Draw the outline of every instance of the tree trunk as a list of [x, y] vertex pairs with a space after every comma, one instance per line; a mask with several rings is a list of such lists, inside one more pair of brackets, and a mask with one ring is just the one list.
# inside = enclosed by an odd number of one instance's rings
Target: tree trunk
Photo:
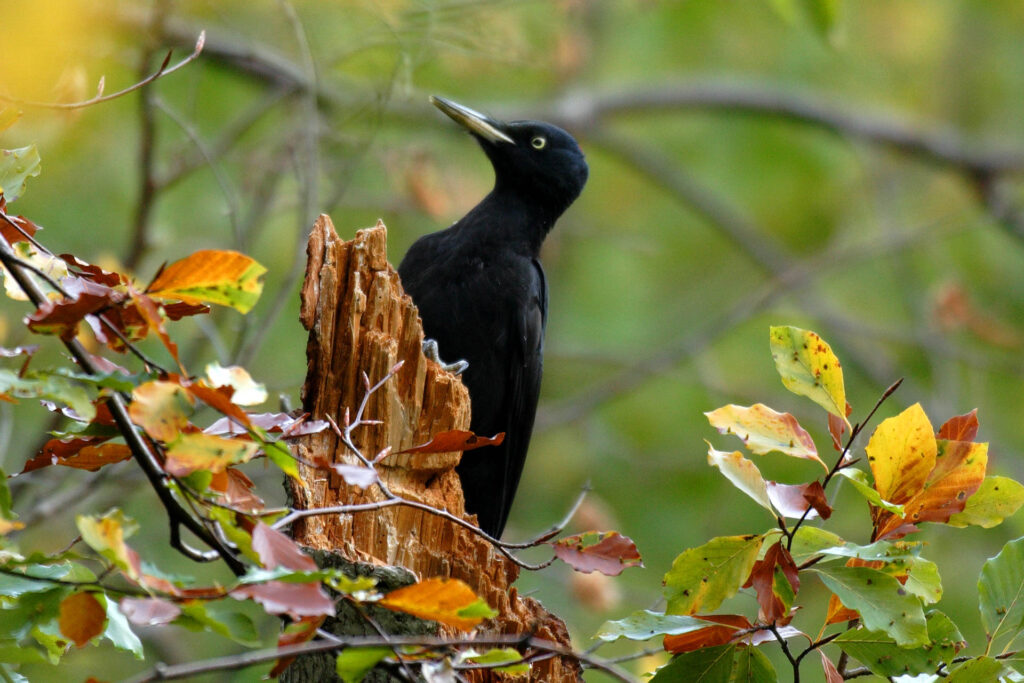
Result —
[[[380, 381], [400, 360], [404, 363], [395, 376], [369, 398], [363, 418], [382, 421], [356, 430], [355, 443], [370, 459], [390, 446], [394, 453], [428, 441], [436, 433], [453, 429], [468, 429], [470, 414], [469, 394], [459, 379], [422, 355], [423, 330], [415, 306], [402, 289], [397, 272], [388, 264], [384, 223], [358, 232], [354, 240], [342, 243], [327, 215], [319, 216], [307, 246], [307, 268], [301, 295], [301, 322], [309, 332], [307, 377], [303, 390], [303, 405], [314, 420], [332, 416], [339, 425], [355, 414], [370, 385]], [[352, 514], [308, 517], [294, 524], [293, 535], [300, 544], [336, 555], [344, 561], [382, 567], [403, 567], [419, 578], [455, 577], [469, 584], [499, 615], [482, 626], [485, 631], [507, 634], [529, 634], [569, 647], [569, 637], [563, 622], [532, 599], [519, 596], [512, 585], [520, 569], [478, 535], [433, 513], [399, 505]], [[388, 455], [377, 467], [380, 478], [394, 494], [442, 509], [475, 523], [475, 517], [467, 515], [456, 468], [461, 452]], [[365, 490], [348, 485], [338, 475], [300, 465], [301, 479], [287, 482], [294, 506], [302, 509], [378, 501], [385, 499], [376, 485]], [[333, 462], [359, 464], [331, 430], [303, 437], [297, 448], [308, 462], [322, 456]], [[578, 680], [579, 664], [569, 658], [552, 658], [535, 663], [529, 679], [540, 681]], [[470, 677], [476, 681], [504, 680], [500, 674], [478, 671]]]

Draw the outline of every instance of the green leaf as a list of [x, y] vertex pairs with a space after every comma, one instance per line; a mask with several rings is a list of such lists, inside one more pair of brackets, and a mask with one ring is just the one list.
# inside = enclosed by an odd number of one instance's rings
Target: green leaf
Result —
[[858, 611], [865, 626], [871, 630], [881, 630], [893, 637], [898, 644], [905, 647], [917, 647], [928, 643], [928, 634], [921, 601], [905, 589], [896, 579], [881, 571], [864, 567], [827, 566], [811, 569], [819, 574], [826, 585], [837, 596], [844, 606]]
[[233, 602], [228, 600], [198, 601], [180, 604], [181, 614], [173, 623], [193, 631], [207, 631], [212, 632], [249, 647], [257, 647], [261, 642], [260, 635], [250, 617], [239, 611]]
[[57, 586], [43, 592], [24, 593], [8, 608], [0, 610], [0, 639], [7, 640], [19, 640], [25, 637], [37, 625], [55, 621], [59, 612], [60, 603], [73, 590], [69, 587]]
[[934, 673], [941, 662], [949, 665], [958, 650], [966, 645], [961, 634], [953, 622], [944, 614], [938, 611], [931, 611], [927, 617], [927, 631], [931, 644], [924, 647], [910, 648], [900, 647], [892, 637], [880, 630], [875, 631], [859, 628], [845, 632], [833, 641], [845, 652], [862, 663], [875, 674], [882, 676], [894, 676], [906, 674]]
[[753, 646], [742, 646], [737, 649], [730, 678], [728, 679], [730, 683], [769, 683], [777, 680], [777, 674], [768, 657], [757, 648]]
[[947, 524], [957, 527], [972, 525], [990, 528], [997, 526], [1006, 518], [1013, 515], [1024, 503], [1024, 485], [1008, 477], [990, 476], [984, 479], [980, 487], [966, 502], [964, 510], [951, 516]]
[[[299, 479], [299, 473], [297, 463], [294, 457], [291, 453], [287, 445], [279, 441], [263, 441], [261, 444], [267, 457], [287, 475], [294, 478]], [[265, 431], [261, 434], [265, 437]]]
[[983, 567], [978, 581], [979, 607], [982, 622], [989, 640], [993, 642], [999, 637], [1008, 634], [1015, 637], [1024, 625], [1024, 538], [1018, 538], [1005, 544], [999, 554], [987, 560]]
[[790, 550], [791, 554], [798, 564], [807, 559], [821, 553], [823, 549], [841, 546], [845, 543], [841, 537], [827, 530], [817, 527], [804, 525], [799, 528], [794, 536]]
[[9, 370], [0, 369], [0, 393], [23, 398], [45, 399], [66, 404], [85, 421], [91, 421], [95, 416], [95, 408], [92, 402], [97, 392], [93, 390], [88, 390], [77, 382], [57, 375], [37, 372], [21, 377]]
[[950, 672], [949, 676], [945, 679], [945, 683], [997, 683], [1004, 669], [1002, 664], [997, 660], [990, 657], [977, 657], [962, 664]]
[[117, 648], [131, 652], [138, 659], [143, 659], [143, 646], [137, 635], [133, 632], [127, 619], [120, 610], [116, 601], [105, 596], [106, 602], [107, 623], [103, 635]]
[[733, 661], [737, 646], [733, 644], [699, 649], [676, 656], [670, 662], [655, 673], [649, 683], [724, 683], [729, 681], [733, 667]]
[[943, 592], [941, 581], [937, 565], [932, 561], [917, 557], [913, 562], [907, 579], [904, 586], [908, 591], [922, 599], [925, 604], [934, 604], [941, 599]]
[[44, 663], [47, 659], [42, 652], [34, 647], [27, 647], [16, 644], [4, 644], [0, 646], [0, 663], [9, 664]]
[[7, 475], [4, 469], [0, 466], [0, 519], [13, 520], [16, 516], [12, 507], [12, 496], [7, 481]]
[[904, 517], [904, 509], [903, 505], [894, 504], [882, 499], [880, 495], [870, 483], [866, 473], [862, 470], [850, 467], [846, 467], [841, 469], [837, 472], [850, 482], [858, 492], [863, 497], [870, 503], [876, 507], [880, 507], [900, 517]]
[[41, 160], [36, 146], [33, 144], [26, 147], [8, 150], [0, 148], [0, 189], [8, 203], [18, 199], [24, 191], [27, 178], [39, 176], [41, 168]]
[[844, 422], [848, 429], [852, 429], [846, 417], [846, 400], [843, 375], [840, 363], [827, 343], [817, 333], [790, 326], [772, 326], [770, 330], [770, 349], [784, 386], [793, 393], [807, 397]]
[[887, 541], [879, 541], [866, 546], [848, 543], [821, 549], [816, 553], [837, 557], [855, 558], [868, 561], [894, 562], [901, 561], [913, 561], [920, 552], [923, 544], [919, 542]]
[[493, 671], [517, 675], [528, 674], [530, 670], [530, 665], [522, 661], [522, 655], [513, 648], [493, 648], [482, 654], [468, 656], [465, 661], [474, 664], [491, 665]]
[[701, 546], [685, 551], [675, 558], [671, 569], [665, 574], [663, 594], [668, 601], [665, 613], [676, 614], [693, 614], [699, 611], [713, 611], [727, 598], [732, 597], [747, 579], [756, 560], [763, 542], [763, 536], [749, 535], [716, 538]]
[[[27, 593], [39, 593], [49, 591], [55, 587], [54, 580], [81, 580], [88, 581], [95, 577], [82, 567], [68, 563], [50, 565], [31, 565], [8, 568], [19, 575], [4, 573], [0, 574], [0, 596], [7, 598], [18, 597]], [[69, 578], [73, 571], [80, 576], [73, 579]], [[83, 570], [84, 576], [80, 572], [76, 570]]]
[[683, 615], [670, 615], [646, 610], [635, 612], [624, 619], [605, 622], [594, 637], [609, 642], [624, 637], [631, 640], [644, 641], [656, 636], [671, 635], [677, 635], [708, 627], [710, 622]]
[[357, 648], [349, 647], [342, 651], [336, 659], [336, 673], [342, 679], [343, 683], [360, 683], [365, 677], [382, 659], [391, 654], [391, 649], [384, 647], [377, 647]]

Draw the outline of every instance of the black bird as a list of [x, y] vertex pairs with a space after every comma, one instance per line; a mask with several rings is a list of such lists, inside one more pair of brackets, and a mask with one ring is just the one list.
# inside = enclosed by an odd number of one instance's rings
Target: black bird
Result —
[[426, 337], [436, 341], [442, 356], [469, 361], [462, 377], [471, 397], [471, 430], [486, 437], [505, 431], [504, 443], [465, 453], [458, 469], [468, 511], [477, 515], [481, 529], [496, 538], [502, 534], [524, 464], [535, 417], [541, 379], [548, 296], [544, 272], [538, 259], [541, 244], [557, 219], [577, 199], [589, 175], [583, 153], [571, 135], [554, 125], [533, 121], [501, 122], [443, 98], [431, 96], [430, 101], [474, 136], [494, 166], [495, 187], [476, 207], [449, 228], [421, 237], [412, 245], [399, 266], [402, 284], [418, 307]]

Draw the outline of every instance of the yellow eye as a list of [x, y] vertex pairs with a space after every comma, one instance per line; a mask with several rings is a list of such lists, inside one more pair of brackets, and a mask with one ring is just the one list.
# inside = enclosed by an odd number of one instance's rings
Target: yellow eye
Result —
[[531, 143], [532, 147], [538, 150], [542, 149], [546, 146], [547, 142], [546, 138], [541, 136], [537, 136], [531, 139]]

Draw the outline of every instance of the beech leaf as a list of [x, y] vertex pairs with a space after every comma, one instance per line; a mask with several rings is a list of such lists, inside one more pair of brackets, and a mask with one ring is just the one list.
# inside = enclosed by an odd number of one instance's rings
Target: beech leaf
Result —
[[979, 609], [982, 623], [989, 641], [993, 641], [1005, 634], [1017, 635], [1024, 624], [1024, 538], [1018, 538], [1005, 544], [999, 553], [985, 562], [978, 581]]
[[617, 576], [627, 567], [643, 567], [639, 552], [631, 539], [616, 532], [597, 532], [593, 531], [560, 539], [552, 543], [555, 555], [579, 572], [588, 573], [597, 571], [608, 576]]
[[39, 176], [41, 168], [41, 159], [36, 145], [33, 144], [25, 147], [13, 149], [0, 149], [0, 190], [7, 202], [12, 202], [19, 198], [24, 191], [27, 178]]
[[173, 621], [181, 614], [181, 608], [173, 602], [158, 598], [145, 598], [125, 597], [120, 600], [120, 610], [131, 623], [142, 626], [151, 626], [167, 624]]
[[862, 627], [844, 632], [833, 641], [845, 652], [862, 663], [873, 673], [885, 677], [933, 673], [943, 664], [949, 665], [959, 650], [967, 645], [954, 623], [943, 613], [934, 610], [925, 617], [930, 643], [929, 647], [915, 648], [902, 648], [892, 637], [882, 631], [872, 631]]
[[827, 471], [828, 467], [819, 457], [814, 443], [811, 437], [799, 424], [791, 414], [777, 412], [762, 404], [755, 404], [749, 407], [738, 406], [729, 404], [705, 414], [711, 425], [724, 434], [733, 434], [742, 440], [749, 451], [756, 454], [765, 454], [775, 451], [794, 457], [812, 460], [818, 463]]
[[750, 460], [745, 458], [740, 451], [727, 452], [715, 450], [709, 443], [708, 464], [718, 467], [723, 474], [739, 489], [760, 505], [774, 514], [774, 510], [769, 497], [766, 483], [756, 465]]
[[264, 267], [246, 255], [229, 250], [200, 250], [185, 258], [171, 264], [161, 271], [147, 289], [146, 293], [155, 298], [163, 300], [178, 300], [192, 304], [212, 303], [232, 307], [245, 314], [256, 304], [263, 286], [259, 279], [266, 271]]
[[458, 579], [430, 578], [409, 586], [392, 591], [384, 596], [377, 604], [392, 610], [411, 614], [420, 618], [435, 621], [465, 631], [471, 630], [486, 618], [496, 616], [497, 612], [493, 610], [476, 595], [470, 587]]
[[462, 451], [467, 451], [486, 446], [496, 446], [502, 443], [505, 436], [504, 431], [492, 437], [485, 437], [479, 436], [470, 431], [462, 430], [448, 430], [434, 435], [427, 443], [399, 451], [398, 454], [422, 453], [440, 453]]
[[106, 620], [106, 609], [92, 593], [83, 591], [74, 593], [62, 600], [59, 611], [59, 626], [61, 634], [79, 648], [83, 647], [93, 639], [101, 634]]
[[641, 641], [647, 640], [656, 636], [677, 635], [707, 627], [707, 622], [692, 616], [680, 615], [672, 615], [646, 610], [635, 612], [624, 619], [605, 622], [594, 637], [609, 642], [622, 638]]
[[314, 571], [318, 569], [316, 562], [302, 551], [292, 538], [274, 529], [262, 522], [258, 522], [252, 532], [252, 547], [259, 557], [263, 566], [269, 569], [280, 567], [301, 571]]
[[676, 557], [671, 568], [665, 575], [663, 593], [668, 602], [665, 613], [690, 615], [700, 611], [708, 612], [715, 609], [727, 598], [733, 596], [746, 581], [757, 559], [764, 537], [756, 535], [717, 537], [701, 546], [687, 550]]
[[896, 504], [904, 504], [923, 489], [925, 483], [936, 462], [937, 445], [932, 426], [919, 403], [911, 406], [898, 415], [884, 420], [874, 431], [865, 449], [875, 482], [875, 488], [883, 499]]
[[1024, 485], [1008, 477], [990, 476], [984, 479], [976, 492], [968, 498], [962, 511], [952, 515], [947, 522], [950, 526], [963, 527], [970, 525], [992, 528], [1000, 524], [1005, 519], [1015, 514], [1024, 503]]
[[251, 599], [261, 604], [268, 614], [286, 614], [295, 619], [313, 616], [334, 616], [335, 612], [334, 603], [324, 590], [320, 583], [294, 583], [271, 581], [266, 583], [242, 585], [230, 591], [229, 595], [236, 599]]
[[817, 333], [790, 326], [772, 326], [770, 330], [770, 349], [785, 388], [796, 394], [806, 396], [842, 421], [851, 430], [846, 414], [847, 405], [841, 364], [827, 343]]
[[937, 439], [945, 439], [959, 441], [972, 441], [976, 438], [979, 427], [979, 423], [977, 417], [977, 408], [965, 414], [951, 418], [944, 423], [940, 428], [937, 434]]
[[920, 600], [911, 594], [893, 577], [881, 571], [862, 566], [858, 567], [826, 566], [811, 569], [819, 574], [826, 586], [835, 594], [845, 607], [858, 612], [865, 626], [870, 629], [884, 631], [902, 647], [919, 647], [928, 644], [928, 635], [922, 607]]
[[173, 441], [188, 424], [188, 418], [193, 410], [193, 401], [187, 392], [176, 383], [163, 381], [151, 381], [138, 386], [132, 393], [133, 400], [129, 406], [129, 414], [133, 422], [143, 428], [152, 438], [166, 442]]
[[225, 471], [229, 466], [249, 461], [259, 452], [259, 445], [253, 442], [225, 438], [200, 432], [180, 434], [173, 442], [167, 443], [165, 469], [172, 476], [183, 477], [200, 470], [216, 473]]

